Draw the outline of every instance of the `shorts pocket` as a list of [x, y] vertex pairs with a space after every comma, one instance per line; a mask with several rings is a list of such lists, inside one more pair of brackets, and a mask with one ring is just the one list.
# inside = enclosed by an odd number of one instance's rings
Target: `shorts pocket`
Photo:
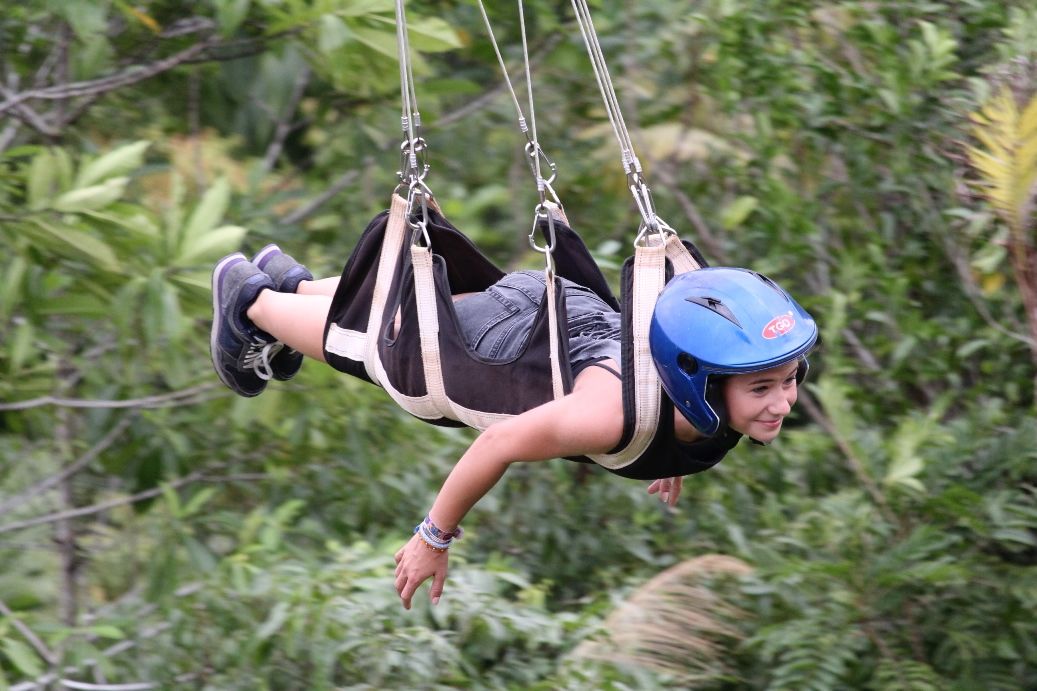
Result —
[[454, 307], [468, 348], [479, 353], [486, 335], [499, 326], [501, 323], [519, 313], [520, 307], [505, 296], [493, 290], [467, 297], [455, 303]]

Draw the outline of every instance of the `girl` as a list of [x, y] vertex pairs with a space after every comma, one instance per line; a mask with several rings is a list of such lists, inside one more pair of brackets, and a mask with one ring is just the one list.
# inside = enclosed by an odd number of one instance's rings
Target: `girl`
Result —
[[[816, 322], [777, 284], [756, 272], [735, 268], [705, 268], [679, 275], [667, 284], [655, 304], [649, 337], [652, 358], [665, 392], [674, 405], [673, 422], [665, 427], [680, 458], [677, 466], [646, 454], [620, 475], [653, 479], [647, 490], [672, 506], [680, 496], [683, 475], [712, 467], [744, 436], [764, 445], [775, 439], [797, 398], [797, 388], [807, 371], [806, 356], [818, 340]], [[481, 433], [450, 472], [430, 510], [409, 541], [396, 554], [396, 589], [406, 609], [420, 583], [432, 578], [431, 601], [437, 604], [445, 586], [450, 542], [461, 534], [459, 523], [474, 504], [492, 488], [512, 463], [606, 454], [618, 447], [624, 432], [620, 315], [590, 290], [563, 279], [573, 387], [569, 394], [495, 423]], [[311, 272], [272, 244], [249, 261], [240, 252], [221, 259], [212, 274], [214, 317], [210, 347], [214, 366], [222, 381], [241, 396], [259, 395], [271, 379], [287, 380], [298, 371], [304, 355], [327, 363], [326, 335], [339, 278], [313, 279]], [[484, 291], [454, 296], [454, 306], [467, 348], [485, 359], [507, 359], [523, 349], [545, 288], [541, 273], [523, 271], [508, 274]]]

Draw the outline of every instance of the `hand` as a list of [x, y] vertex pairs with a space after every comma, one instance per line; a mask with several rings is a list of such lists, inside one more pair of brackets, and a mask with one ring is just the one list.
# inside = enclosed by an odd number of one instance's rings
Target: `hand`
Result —
[[650, 484], [647, 490], [649, 494], [654, 494], [658, 493], [660, 500], [672, 507], [677, 503], [682, 487], [683, 478], [680, 476], [670, 478], [658, 479]]
[[430, 577], [434, 577], [429, 597], [433, 605], [437, 604], [442, 594], [447, 574], [448, 553], [432, 551], [417, 533], [395, 554], [396, 570], [395, 586], [405, 609], [411, 609], [411, 600], [418, 587]]

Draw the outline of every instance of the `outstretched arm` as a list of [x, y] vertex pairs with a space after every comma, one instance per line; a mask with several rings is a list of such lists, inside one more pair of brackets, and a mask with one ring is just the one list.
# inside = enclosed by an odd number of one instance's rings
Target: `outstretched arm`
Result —
[[[430, 518], [435, 525], [446, 531], [454, 530], [473, 505], [495, 485], [511, 463], [607, 452], [618, 442], [622, 429], [622, 402], [618, 380], [600, 368], [589, 368], [580, 375], [573, 393], [490, 427], [479, 436], [451, 471], [430, 511]], [[432, 577], [431, 599], [435, 605], [441, 595], [447, 572], [448, 553], [434, 551], [416, 534], [396, 555], [396, 587], [405, 608], [409, 609], [413, 595], [422, 582]]]

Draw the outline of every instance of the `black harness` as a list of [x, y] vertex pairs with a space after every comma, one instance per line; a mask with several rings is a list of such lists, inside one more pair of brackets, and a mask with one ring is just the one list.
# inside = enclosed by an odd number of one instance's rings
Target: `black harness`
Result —
[[[639, 420], [638, 392], [646, 389], [635, 354], [635, 256], [628, 259], [621, 270], [624, 305], [620, 305], [582, 239], [563, 220], [554, 220], [554, 276], [544, 285], [551, 298], [542, 300], [531, 334], [521, 353], [511, 360], [487, 360], [467, 348], [453, 305], [453, 294], [483, 291], [505, 275], [471, 241], [431, 206], [424, 226], [427, 242], [411, 229], [404, 200], [394, 195], [393, 208], [376, 216], [366, 228], [346, 264], [325, 325], [325, 358], [334, 368], [383, 387], [406, 411], [431, 424], [485, 428], [494, 422], [521, 413], [570, 392], [573, 385], [566, 328], [565, 296], [559, 278], [566, 278], [589, 289], [622, 314], [622, 376], [624, 429], [621, 441], [610, 454], [572, 459], [599, 463], [616, 474], [638, 480], [692, 474], [714, 466], [741, 436], [727, 433], [692, 444], [680, 444], [674, 437], [674, 408], [657, 383], [657, 420]], [[705, 266], [704, 258], [690, 242], [674, 241], [670, 247], [658, 249], [664, 276], [658, 280], [660, 288], [676, 272], [671, 257]]]

